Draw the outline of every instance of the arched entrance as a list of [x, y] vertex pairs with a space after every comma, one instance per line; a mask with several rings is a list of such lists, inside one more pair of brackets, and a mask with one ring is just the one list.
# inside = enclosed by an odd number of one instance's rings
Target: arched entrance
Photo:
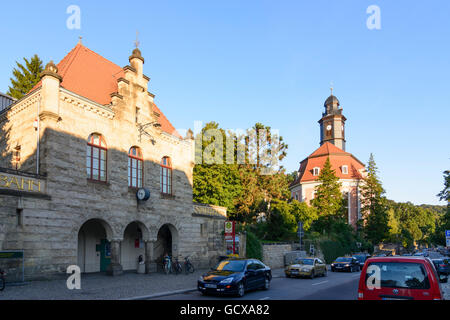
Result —
[[157, 239], [155, 243], [154, 252], [155, 257], [158, 264], [161, 264], [163, 261], [163, 257], [165, 253], [169, 254], [170, 256], [175, 257], [178, 255], [178, 231], [173, 225], [169, 224], [164, 224], [159, 230], [157, 235]]
[[100, 219], [92, 219], [84, 223], [81, 227], [78, 233], [78, 265], [83, 273], [87, 273], [105, 271], [111, 262], [111, 249], [110, 242], [107, 240], [111, 238], [112, 231], [109, 225], [104, 221]]
[[141, 222], [136, 221], [131, 223], [125, 228], [124, 233], [124, 237], [122, 242], [121, 253], [121, 263], [124, 270], [136, 270], [139, 256], [142, 255], [145, 262], [145, 241], [148, 240], [148, 235], [149, 233], [147, 227]]

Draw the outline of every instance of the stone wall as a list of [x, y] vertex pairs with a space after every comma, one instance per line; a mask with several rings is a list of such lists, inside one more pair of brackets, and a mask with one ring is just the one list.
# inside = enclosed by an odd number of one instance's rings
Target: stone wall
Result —
[[294, 249], [292, 244], [263, 244], [263, 262], [267, 265], [273, 269], [276, 268], [284, 268], [284, 257], [285, 253], [292, 251]]

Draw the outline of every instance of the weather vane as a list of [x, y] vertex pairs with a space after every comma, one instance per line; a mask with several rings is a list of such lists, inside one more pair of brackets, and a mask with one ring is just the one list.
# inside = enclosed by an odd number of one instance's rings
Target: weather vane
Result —
[[334, 90], [333, 86], [333, 82], [330, 82], [330, 87], [331, 95], [333, 95], [333, 88]]
[[135, 47], [138, 48], [138, 47], [140, 44], [140, 43], [138, 39], [139, 32], [137, 30], [136, 35]]

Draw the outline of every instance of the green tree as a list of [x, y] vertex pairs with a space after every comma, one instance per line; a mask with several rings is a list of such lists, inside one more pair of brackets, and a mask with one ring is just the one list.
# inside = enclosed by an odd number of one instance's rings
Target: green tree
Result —
[[25, 65], [22, 64], [16, 61], [17, 67], [13, 69], [13, 75], [14, 79], [10, 77], [11, 83], [7, 94], [17, 99], [20, 99], [28, 93], [40, 80], [40, 75], [43, 70], [43, 63], [41, 59], [35, 54], [30, 60], [23, 58]]
[[361, 187], [362, 205], [361, 210], [364, 221], [364, 226], [366, 238], [374, 244], [378, 244], [380, 243], [389, 237], [389, 228], [388, 224], [389, 218], [388, 216], [386, 199], [383, 195], [385, 192], [379, 179], [377, 173], [378, 170], [374, 159], [373, 154], [371, 154], [366, 168], [367, 174]]
[[330, 160], [328, 157], [320, 173], [317, 181], [321, 183], [315, 188], [315, 196], [311, 203], [311, 204], [316, 210], [319, 216], [317, 221], [315, 230], [319, 229], [330, 234], [333, 223], [342, 218], [343, 208], [345, 203], [341, 191], [341, 184], [339, 180], [331, 166]]

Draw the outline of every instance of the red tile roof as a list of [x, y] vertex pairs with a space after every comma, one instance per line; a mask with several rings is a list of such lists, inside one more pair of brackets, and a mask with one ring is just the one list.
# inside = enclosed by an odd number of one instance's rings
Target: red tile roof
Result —
[[[57, 64], [58, 74], [62, 76], [61, 86], [70, 91], [103, 105], [110, 104], [111, 100], [110, 94], [118, 91], [118, 85], [117, 80], [125, 75], [123, 68], [106, 59], [98, 54], [79, 43]], [[155, 111], [160, 114], [159, 120], [162, 130], [170, 134], [182, 138], [179, 134], [168, 120], [156, 105], [154, 105]], [[41, 86], [41, 81], [32, 90], [32, 91]]]
[[[365, 168], [364, 164], [350, 153], [346, 152], [329, 142], [326, 142], [300, 163], [299, 175], [295, 182], [291, 186], [304, 182], [317, 180], [318, 176], [313, 176], [313, 170], [316, 166], [322, 169], [328, 157], [330, 158], [331, 165], [337, 177], [341, 179], [362, 179], [363, 177], [360, 170]], [[348, 174], [343, 174], [342, 168], [346, 164], [348, 168]]]

